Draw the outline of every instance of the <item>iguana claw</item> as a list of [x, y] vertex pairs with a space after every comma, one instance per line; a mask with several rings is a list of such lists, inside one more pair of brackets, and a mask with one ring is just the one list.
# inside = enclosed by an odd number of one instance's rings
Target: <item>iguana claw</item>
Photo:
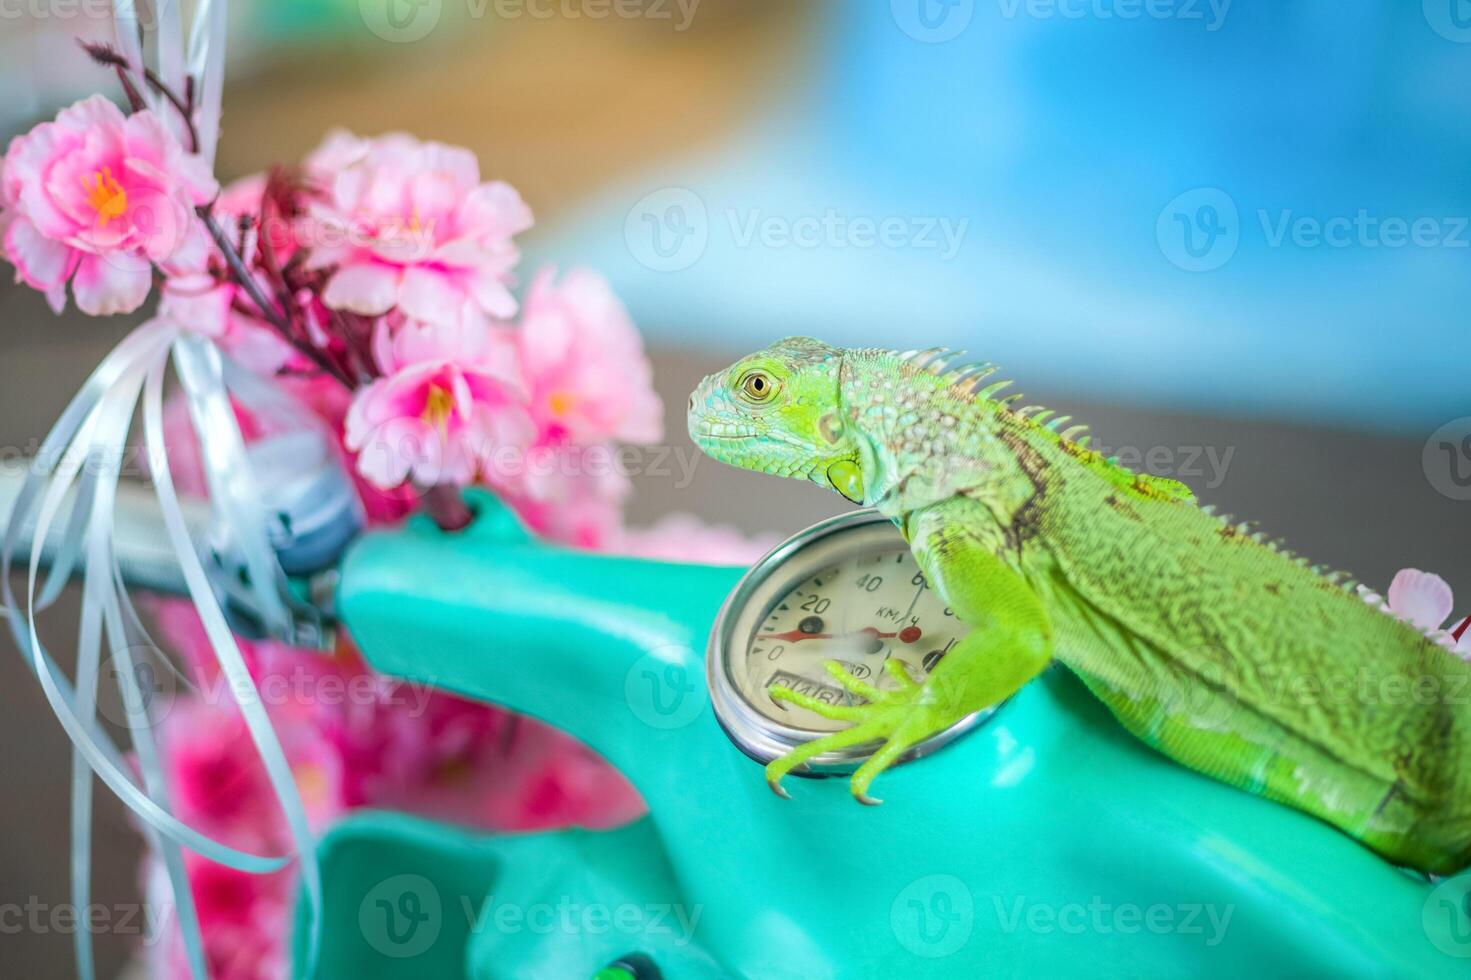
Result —
[[791, 798], [779, 783], [785, 775], [816, 757], [837, 749], [877, 742], [883, 743], [852, 776], [849, 787], [856, 801], [867, 806], [879, 806], [883, 800], [869, 795], [868, 788], [874, 778], [925, 737], [950, 723], [925, 702], [922, 690], [897, 663], [890, 665], [888, 671], [898, 684], [898, 690], [877, 690], [850, 675], [836, 663], [829, 663], [828, 669], [850, 692], [861, 697], [869, 694], [872, 698], [861, 704], [830, 704], [775, 684], [768, 691], [774, 701], [792, 703], [828, 719], [850, 722], [851, 727], [810, 740], [768, 764], [766, 771], [768, 785], [782, 798]]

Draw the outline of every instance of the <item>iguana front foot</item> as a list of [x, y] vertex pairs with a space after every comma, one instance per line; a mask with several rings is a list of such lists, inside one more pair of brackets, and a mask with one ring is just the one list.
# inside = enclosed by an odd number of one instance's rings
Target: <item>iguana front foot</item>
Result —
[[807, 742], [766, 766], [766, 782], [779, 797], [790, 798], [780, 781], [789, 773], [822, 753], [877, 741], [883, 743], [851, 777], [850, 789], [857, 802], [872, 806], [883, 802], [868, 795], [868, 789], [878, 774], [893, 765], [908, 749], [960, 719], [926, 696], [925, 688], [911, 679], [901, 662], [891, 659], [885, 661], [886, 672], [899, 684], [896, 690], [880, 690], [854, 677], [836, 661], [827, 662], [827, 670], [845, 689], [868, 703], [853, 705], [834, 705], [775, 684], [768, 691], [773, 700], [789, 702], [831, 720], [852, 722], [851, 727]]

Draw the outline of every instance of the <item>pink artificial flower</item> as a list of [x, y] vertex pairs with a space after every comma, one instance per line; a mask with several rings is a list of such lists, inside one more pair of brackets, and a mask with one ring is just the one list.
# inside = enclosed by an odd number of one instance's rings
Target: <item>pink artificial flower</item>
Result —
[[555, 442], [566, 440], [585, 445], [606, 441], [650, 444], [662, 438], [663, 407], [652, 386], [652, 373], [638, 333], [627, 312], [602, 276], [585, 269], [573, 269], [557, 283], [552, 269], [542, 269], [534, 279], [526, 299], [519, 335], [522, 365], [531, 394], [532, 414], [544, 439]]
[[623, 776], [589, 748], [560, 731], [530, 719], [521, 719], [495, 772], [502, 783], [498, 790], [486, 797], [487, 824], [502, 829], [523, 832], [567, 827], [606, 828], [620, 825], [644, 815], [647, 809], [640, 795]]
[[743, 566], [752, 564], [780, 541], [779, 536], [770, 533], [748, 536], [729, 526], [707, 524], [692, 515], [676, 513], [664, 516], [653, 527], [624, 529], [610, 549], [619, 553], [668, 561]]
[[[348, 810], [364, 807], [402, 811], [485, 829], [524, 831], [560, 826], [613, 827], [645, 812], [640, 796], [621, 775], [570, 736], [529, 719], [516, 720], [500, 709], [394, 679], [374, 676], [348, 644], [331, 656], [272, 643], [241, 641], [241, 652], [264, 697], [316, 830]], [[234, 845], [279, 853], [289, 844], [278, 811], [239, 718], [219, 680], [196, 610], [186, 601], [166, 600], [154, 612], [159, 629], [195, 669], [202, 697], [184, 696], [171, 704], [160, 740], [180, 817]], [[211, 977], [252, 980], [285, 976], [296, 890], [296, 868], [264, 876], [240, 873], [186, 854], [186, 872], [195, 901]], [[150, 936], [153, 976], [183, 978], [189, 975], [175, 919], [166, 921], [167, 937]], [[168, 889], [155, 853], [147, 862], [149, 896], [163, 902]], [[272, 685], [273, 677], [291, 681], [284, 688]]]
[[[169, 746], [166, 762], [179, 818], [238, 847], [283, 851], [290, 839], [277, 802], [244, 721], [222, 680], [217, 676], [204, 684], [204, 696], [176, 698], [169, 706], [161, 737]], [[253, 671], [257, 682], [271, 678], [263, 694], [275, 733], [281, 741], [311, 826], [321, 829], [344, 812], [344, 776], [338, 756], [323, 745], [318, 734], [320, 707], [309, 702], [312, 694], [323, 687], [316, 678], [327, 672], [314, 665], [300, 662], [293, 670], [271, 669]]]
[[522, 405], [522, 385], [508, 337], [473, 318], [433, 325], [408, 322], [392, 328], [386, 318], [378, 324], [374, 342], [375, 355], [385, 376], [356, 392], [345, 421], [345, 445], [358, 455], [358, 470], [374, 487], [395, 489], [411, 477], [420, 485], [467, 485], [486, 473], [489, 454], [496, 451], [519, 452], [530, 440], [534, 431]]
[[[273, 375], [286, 368], [308, 371], [312, 366], [309, 360], [287, 342], [273, 326], [253, 314], [254, 306], [242, 288], [228, 275], [224, 258], [211, 241], [204, 262], [196, 269], [181, 270], [164, 281], [159, 313], [216, 340], [223, 350], [256, 374]], [[256, 174], [236, 181], [222, 189], [212, 207], [221, 228], [230, 236], [247, 268], [253, 268], [260, 253], [259, 220], [267, 184], [266, 175]], [[277, 261], [285, 263], [298, 248], [293, 221], [272, 221], [265, 233], [269, 235]], [[310, 315], [319, 308], [307, 289], [297, 299], [309, 318], [308, 328], [320, 334], [320, 325]], [[271, 295], [271, 286], [260, 281], [262, 293]], [[242, 219], [250, 219], [242, 232]]]
[[16, 267], [18, 280], [44, 292], [54, 311], [62, 311], [68, 280], [78, 308], [92, 316], [136, 311], [150, 292], [154, 264], [168, 270], [197, 266], [204, 254], [204, 237], [192, 209], [213, 199], [219, 188], [202, 157], [186, 152], [166, 126], [148, 110], [126, 116], [103, 96], [95, 95], [62, 110], [54, 122], [43, 123], [9, 143], [0, 184], [4, 256]]
[[[278, 214], [274, 209], [266, 215], [264, 205], [270, 179], [266, 174], [256, 173], [236, 180], [223, 188], [213, 204], [213, 210], [225, 232], [237, 241], [239, 254], [247, 266], [254, 266], [259, 256], [261, 221], [277, 262], [283, 265], [290, 261], [315, 231], [309, 219]], [[249, 221], [243, 235], [237, 231], [245, 218]]]
[[611, 446], [550, 445], [541, 443], [527, 450], [509, 469], [501, 470], [498, 457], [493, 457], [494, 474], [506, 485], [507, 501], [532, 530], [549, 539], [583, 549], [602, 550], [612, 547], [620, 532], [624, 502], [632, 488], [627, 476], [618, 468]]
[[435, 323], [457, 322], [467, 316], [503, 318], [514, 315], [517, 305], [507, 285], [519, 254], [511, 238], [532, 226], [532, 214], [513, 187], [501, 182], [482, 182], [476, 157], [466, 150], [393, 133], [367, 141], [338, 131], [306, 161], [307, 173], [326, 183], [324, 199], [312, 206], [311, 268], [333, 270], [322, 295], [328, 306], [362, 315], [381, 316], [396, 308], [411, 319]]
[[[1453, 611], [1453, 596], [1450, 587], [1440, 576], [1415, 569], [1403, 569], [1394, 577], [1387, 594], [1387, 604], [1391, 613], [1426, 632], [1439, 630]], [[1471, 627], [1462, 631], [1459, 637], [1449, 636], [1452, 651], [1464, 660], [1471, 661]]]
[[242, 311], [236, 302], [241, 288], [233, 282], [216, 280], [209, 272], [192, 272], [166, 279], [162, 290], [159, 313], [187, 328], [215, 339], [223, 350], [252, 372], [269, 377], [287, 366], [304, 367], [304, 358], [269, 324]]
[[[184, 863], [199, 922], [207, 973], [211, 980], [282, 980], [289, 976], [289, 956], [296, 886], [294, 868], [260, 876], [234, 870], [185, 852]], [[163, 862], [154, 851], [150, 853], [144, 867], [144, 890], [148, 900], [149, 918], [143, 944], [147, 954], [147, 976], [192, 980], [177, 916], [172, 914], [172, 898]]]
[[352, 454], [341, 441], [353, 395], [333, 378], [321, 374], [303, 378], [280, 378], [278, 382], [304, 404], [338, 436], [338, 445], [345, 469], [350, 472], [370, 525], [396, 522], [415, 509], [419, 502], [416, 492], [408, 486], [385, 489], [376, 486], [366, 480], [353, 464]]

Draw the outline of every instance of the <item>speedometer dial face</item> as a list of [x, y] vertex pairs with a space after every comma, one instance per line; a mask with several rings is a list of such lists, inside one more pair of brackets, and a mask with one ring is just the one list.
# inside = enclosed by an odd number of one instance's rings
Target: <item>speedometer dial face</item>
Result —
[[733, 675], [744, 699], [774, 723], [814, 732], [837, 731], [847, 726], [790, 703], [771, 699], [769, 688], [777, 684], [831, 704], [862, 704], [864, 699], [844, 689], [824, 667], [828, 661], [838, 661], [855, 677], [884, 691], [898, 686], [884, 662], [897, 659], [912, 678], [922, 680], [966, 630], [929, 584], [897, 532], [886, 548], [838, 555], [813, 573], [802, 577], [778, 595], [747, 639], [743, 658]]
[[[922, 683], [968, 631], [923, 576], [896, 527], [874, 510], [862, 510], [824, 521], [794, 535], [758, 562], [732, 591], [713, 629], [707, 668], [713, 707], [725, 732], [748, 756], [767, 763], [812, 739], [844, 729], [849, 724], [770, 696], [777, 684], [830, 705], [861, 705], [866, 698], [843, 687], [826, 668], [835, 661], [867, 685], [884, 692], [900, 685], [884, 664], [897, 662], [914, 681]], [[833, 749], [810, 760], [797, 772], [815, 775], [850, 771], [875, 750], [877, 743]], [[924, 755], [982, 722], [992, 711], [987, 708], [926, 739], [901, 756], [900, 762]]]

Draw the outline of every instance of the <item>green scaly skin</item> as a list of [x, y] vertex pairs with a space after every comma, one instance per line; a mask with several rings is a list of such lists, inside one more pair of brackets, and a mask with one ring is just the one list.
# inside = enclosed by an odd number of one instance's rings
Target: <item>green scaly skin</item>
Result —
[[1383, 602], [1200, 506], [1182, 483], [1131, 473], [1087, 448], [1080, 427], [1065, 429], [1044, 410], [1000, 397], [989, 365], [958, 364], [951, 353], [837, 349], [807, 338], [788, 338], [706, 379], [692, 397], [688, 429], [707, 455], [742, 468], [811, 480], [882, 512], [901, 528], [930, 584], [970, 629], [920, 685], [902, 675], [898, 692], [879, 692], [830, 664], [835, 677], [863, 702], [835, 707], [776, 686], [772, 695], [852, 725], [810, 742], [767, 766], [767, 781], [781, 794], [781, 777], [814, 756], [843, 745], [883, 743], [851, 779], [854, 796], [867, 803], [872, 780], [917, 742], [1014, 693], [1058, 656], [1134, 735], [1180, 763], [1241, 789], [1293, 806], [1332, 824], [1395, 863], [1443, 875], [1471, 864], [1471, 667], [1450, 652], [1446, 633], [1425, 634], [1388, 614]]

